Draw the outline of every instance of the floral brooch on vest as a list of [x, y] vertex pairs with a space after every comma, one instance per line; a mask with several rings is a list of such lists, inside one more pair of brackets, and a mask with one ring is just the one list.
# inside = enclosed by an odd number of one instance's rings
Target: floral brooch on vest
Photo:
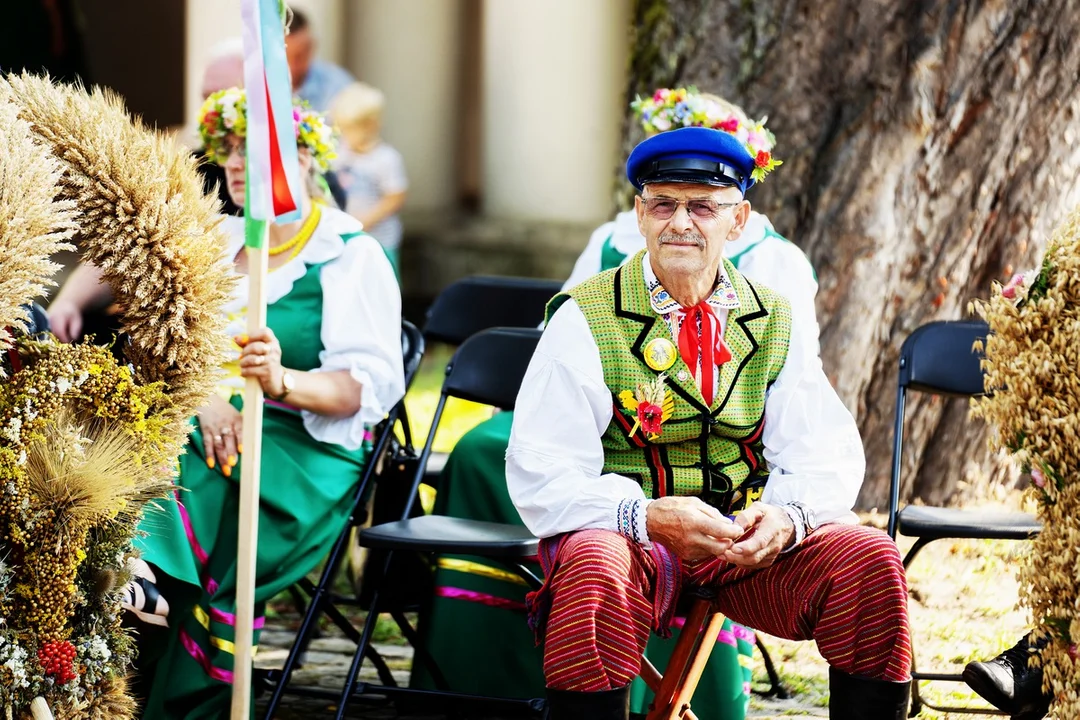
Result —
[[661, 434], [663, 422], [670, 418], [674, 410], [674, 400], [667, 391], [665, 384], [666, 374], [660, 373], [654, 381], [638, 385], [635, 391], [625, 390], [620, 392], [618, 396], [626, 414], [635, 417], [635, 422], [629, 433], [630, 438], [641, 428], [649, 441], [655, 441]]

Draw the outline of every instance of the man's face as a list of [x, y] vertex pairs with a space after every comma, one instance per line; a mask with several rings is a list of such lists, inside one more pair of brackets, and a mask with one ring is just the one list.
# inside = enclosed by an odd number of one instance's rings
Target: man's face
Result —
[[749, 216], [750, 206], [738, 188], [685, 183], [657, 183], [647, 185], [635, 202], [639, 228], [645, 239], [654, 267], [659, 271], [670, 276], [688, 275], [693, 276], [710, 272], [715, 276], [722, 258], [726, 242], [739, 236]]
[[286, 36], [286, 55], [294, 90], [301, 86], [310, 68], [314, 55], [315, 45], [314, 38], [307, 27], [302, 30], [291, 33]]

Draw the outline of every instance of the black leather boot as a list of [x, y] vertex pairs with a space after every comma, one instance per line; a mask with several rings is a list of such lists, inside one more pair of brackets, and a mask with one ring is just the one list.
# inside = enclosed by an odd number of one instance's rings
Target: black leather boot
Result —
[[1034, 642], [1029, 633], [1014, 646], [990, 661], [969, 663], [963, 672], [964, 681], [982, 697], [999, 709], [1021, 720], [1035, 720], [1046, 716], [1052, 698], [1042, 693], [1042, 668], [1031, 667], [1028, 661], [1031, 655], [1045, 646], [1048, 640], [1045, 636]]
[[622, 688], [607, 691], [591, 692], [564, 691], [547, 688], [547, 720], [626, 720], [629, 716], [629, 703], [630, 685]]
[[910, 682], [895, 682], [851, 675], [830, 667], [830, 691], [829, 714], [830, 720], [905, 720], [908, 714], [910, 698]]

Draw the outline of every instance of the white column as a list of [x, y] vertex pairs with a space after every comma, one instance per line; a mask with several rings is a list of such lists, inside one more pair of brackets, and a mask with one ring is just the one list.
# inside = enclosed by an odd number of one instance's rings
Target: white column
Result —
[[618, 150], [626, 75], [629, 11], [629, 0], [545, 0], [541, 2], [485, 0], [483, 22], [484, 101], [483, 192], [485, 213], [498, 217], [575, 222], [602, 220], [611, 206], [612, 172]]
[[458, 106], [459, 62], [463, 2], [459, 0], [365, 0], [348, 4], [347, 23], [348, 67], [358, 79], [380, 89], [385, 95], [387, 103], [383, 118], [383, 138], [403, 154], [410, 186], [407, 207], [411, 211], [441, 210], [450, 207], [456, 202], [458, 179], [455, 168], [460, 110]]

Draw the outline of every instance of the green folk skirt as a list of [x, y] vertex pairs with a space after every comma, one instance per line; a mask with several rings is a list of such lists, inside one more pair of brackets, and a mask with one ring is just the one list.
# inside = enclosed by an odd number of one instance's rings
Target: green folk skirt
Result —
[[[160, 508], [148, 510], [141, 528], [147, 534], [137, 542], [143, 557], [156, 572], [161, 593], [170, 604], [168, 632], [160, 636], [147, 632], [138, 665], [147, 694], [144, 720], [215, 718], [229, 717], [232, 688], [235, 620], [240, 464], [228, 476], [206, 464], [201, 433], [196, 428], [180, 461], [175, 501], [159, 503]], [[256, 604], [255, 641], [257, 646], [266, 601], [310, 572], [323, 559], [345, 525], [351, 507], [352, 493], [365, 463], [365, 450], [350, 452], [339, 446], [318, 442], [305, 431], [299, 414], [267, 405], [264, 418], [255, 597]]]

